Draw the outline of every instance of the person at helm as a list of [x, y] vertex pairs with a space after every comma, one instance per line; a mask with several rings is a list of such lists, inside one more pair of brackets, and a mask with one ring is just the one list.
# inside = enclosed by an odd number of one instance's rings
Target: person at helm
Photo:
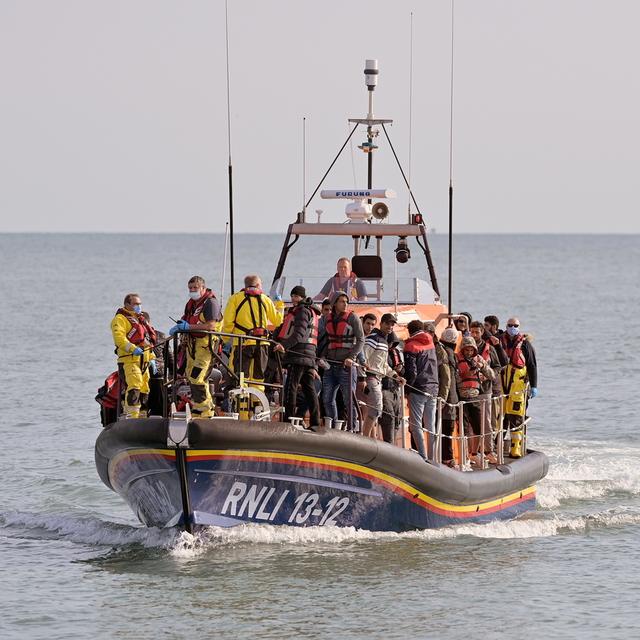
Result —
[[204, 278], [196, 275], [188, 281], [189, 299], [186, 304], [182, 320], [169, 330], [170, 336], [181, 330], [188, 332], [182, 346], [186, 349], [186, 375], [191, 389], [192, 413], [195, 418], [209, 418], [214, 416], [214, 403], [210, 391], [208, 378], [213, 367], [213, 355], [217, 345], [217, 341], [213, 336], [201, 331], [216, 331], [221, 315], [220, 305], [211, 289], [207, 288]]
[[155, 357], [153, 351], [156, 341], [156, 334], [154, 330], [142, 314], [142, 305], [140, 296], [136, 293], [130, 293], [125, 296], [123, 306], [119, 308], [111, 322], [111, 329], [117, 357], [120, 379], [124, 378], [125, 390], [123, 408], [126, 418], [139, 418], [143, 407], [145, 411], [149, 392], [149, 382], [150, 372], [156, 372]]
[[315, 300], [321, 300], [328, 297], [331, 298], [336, 292], [343, 292], [347, 294], [349, 301], [361, 301], [366, 299], [367, 293], [364, 283], [351, 271], [351, 261], [345, 257], [340, 257], [337, 263], [337, 272], [330, 278], [329, 278], [319, 293], [316, 295]]

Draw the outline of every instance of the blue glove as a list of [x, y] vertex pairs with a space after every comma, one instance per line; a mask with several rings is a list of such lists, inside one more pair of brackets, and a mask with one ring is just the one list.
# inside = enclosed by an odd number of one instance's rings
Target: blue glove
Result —
[[190, 327], [189, 323], [184, 320], [181, 320], [173, 327], [169, 330], [169, 334], [172, 336], [179, 331], [188, 331]]
[[142, 348], [138, 347], [137, 347], [132, 351], [132, 355], [137, 356], [142, 355], [144, 352]]
[[533, 387], [530, 390], [530, 397], [533, 398], [537, 397], [538, 393], [538, 389]]
[[158, 369], [157, 364], [155, 360], [150, 360], [149, 363], [149, 368], [150, 370], [153, 375], [157, 375], [158, 371]]

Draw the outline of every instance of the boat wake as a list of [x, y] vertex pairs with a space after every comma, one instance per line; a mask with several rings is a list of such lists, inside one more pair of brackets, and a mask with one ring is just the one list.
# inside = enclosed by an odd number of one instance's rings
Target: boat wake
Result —
[[549, 456], [550, 462], [549, 474], [538, 486], [537, 497], [539, 506], [546, 509], [554, 509], [565, 503], [587, 501], [608, 496], [626, 498], [640, 496], [640, 468], [637, 462], [640, 455], [640, 447], [613, 447], [610, 442], [588, 442], [548, 441], [540, 447]]

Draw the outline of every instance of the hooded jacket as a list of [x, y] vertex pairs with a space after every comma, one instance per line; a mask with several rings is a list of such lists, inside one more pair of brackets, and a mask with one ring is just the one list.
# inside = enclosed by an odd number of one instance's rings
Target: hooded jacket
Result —
[[293, 365], [316, 368], [316, 352], [317, 346], [308, 339], [311, 334], [315, 334], [314, 326], [317, 319], [317, 312], [313, 306], [311, 300], [307, 299], [299, 304], [295, 309], [292, 329], [290, 335], [286, 338], [277, 338], [286, 350], [283, 361], [284, 366]]
[[408, 338], [405, 342], [404, 348], [405, 368], [405, 377], [407, 381], [406, 393], [413, 393], [417, 391], [425, 392], [436, 397], [439, 390], [438, 366], [435, 348], [432, 336], [424, 331], [420, 331]]

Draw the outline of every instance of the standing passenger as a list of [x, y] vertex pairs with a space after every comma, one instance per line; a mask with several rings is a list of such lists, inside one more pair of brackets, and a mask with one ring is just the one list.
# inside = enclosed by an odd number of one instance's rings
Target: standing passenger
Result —
[[[413, 436], [420, 455], [426, 460], [433, 460], [433, 450], [435, 430], [436, 408], [436, 402], [439, 384], [437, 359], [433, 339], [424, 329], [424, 323], [419, 320], [412, 320], [407, 326], [410, 337], [405, 341], [404, 349], [405, 363], [405, 373], [409, 406], [409, 428]], [[426, 449], [423, 434], [423, 425], [430, 434]]]
[[[386, 376], [382, 379], [383, 410], [379, 420], [384, 441], [393, 444], [395, 440], [397, 429], [401, 427], [401, 420], [403, 408], [401, 404], [401, 392], [399, 380]], [[386, 313], [381, 317], [380, 326], [380, 332], [386, 335], [389, 348], [388, 363], [390, 368], [400, 376], [404, 374], [404, 365], [400, 339], [394, 331], [396, 320], [394, 314]]]
[[[387, 339], [388, 332], [373, 328], [366, 337], [363, 349], [364, 363], [366, 374], [366, 402], [367, 408], [363, 426], [363, 436], [375, 437], [376, 420], [381, 416], [383, 407], [382, 386], [381, 382], [383, 377], [389, 377], [403, 385], [404, 379], [388, 364], [389, 347]], [[388, 329], [388, 314], [383, 314], [384, 323]], [[391, 317], [395, 323], [395, 318]]]
[[[440, 341], [446, 352], [446, 361], [449, 369], [450, 383], [448, 395], [445, 399], [445, 403], [442, 409], [442, 430], [443, 436], [442, 447], [442, 461], [449, 466], [455, 466], [453, 452], [452, 440], [455, 421], [458, 417], [457, 412], [457, 405], [459, 401], [456, 382], [457, 376], [457, 368], [455, 350], [458, 338], [458, 332], [454, 327], [449, 327], [442, 332]], [[463, 433], [463, 425], [459, 425], [459, 432]]]
[[323, 388], [322, 392], [325, 414], [335, 422], [338, 418], [336, 400], [338, 389], [340, 389], [347, 410], [351, 406], [350, 419], [350, 430], [356, 430], [356, 409], [353, 397], [356, 385], [356, 374], [355, 359], [362, 349], [364, 341], [362, 325], [358, 315], [348, 310], [348, 296], [343, 292], [337, 292], [332, 299], [332, 311], [325, 323], [327, 338], [325, 353], [319, 354], [328, 360], [329, 368], [323, 373]]
[[461, 399], [465, 401], [464, 408], [464, 420], [469, 423], [474, 434], [469, 441], [469, 453], [472, 464], [478, 462], [476, 457], [480, 444], [482, 413], [481, 403], [477, 400], [480, 396], [482, 383], [486, 380], [493, 380], [494, 372], [483, 358], [479, 355], [475, 341], [471, 336], [463, 337], [460, 350], [457, 355], [458, 382], [458, 393]]
[[273, 350], [285, 353], [283, 364], [287, 370], [286, 382], [284, 392], [285, 421], [295, 416], [304, 417], [297, 410], [298, 391], [301, 387], [310, 416], [309, 425], [313, 430], [320, 425], [319, 403], [315, 387], [315, 379], [319, 377], [316, 368], [316, 352], [318, 340], [318, 314], [313, 306], [313, 301], [306, 297], [306, 289], [298, 284], [291, 291], [291, 299], [292, 305], [275, 337], [278, 343]]

